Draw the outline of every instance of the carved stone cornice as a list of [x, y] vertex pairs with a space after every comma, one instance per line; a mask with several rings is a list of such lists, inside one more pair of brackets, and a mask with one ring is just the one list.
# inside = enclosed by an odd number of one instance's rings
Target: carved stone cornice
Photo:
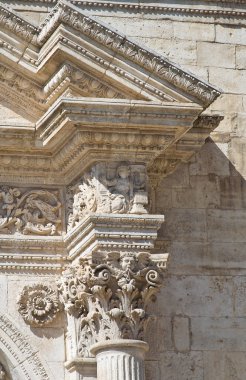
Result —
[[23, 19], [16, 13], [11, 9], [11, 10], [0, 4], [0, 23], [1, 27], [8, 30], [13, 33], [21, 39], [25, 40], [27, 42], [34, 42], [35, 44], [35, 40], [37, 35], [37, 28], [30, 23], [26, 20]]
[[[153, 54], [153, 53], [127, 39], [122, 35], [106, 27], [87, 15], [83, 14], [80, 9], [65, 1], [61, 0], [55, 7], [45, 21], [36, 32], [37, 40], [40, 46], [50, 38], [59, 25], [68, 25], [73, 29], [79, 31], [101, 45], [109, 51], [114, 52], [145, 69], [152, 72], [155, 76], [172, 84], [196, 99], [205, 105], [210, 104], [220, 93], [208, 84], [199, 80], [172, 64], [164, 58]], [[36, 67], [42, 62], [29, 57]], [[9, 28], [18, 35], [16, 28], [10, 22]], [[15, 20], [14, 13], [13, 16], [9, 16], [11, 20]], [[65, 39], [62, 43], [67, 43], [69, 39]], [[72, 49], [73, 43], [69, 45]], [[8, 14], [11, 11], [7, 10]]]
[[[83, 14], [80, 9], [65, 1], [61, 0], [53, 10], [41, 28], [36, 28], [36, 36], [41, 46], [26, 45], [25, 39], [14, 25], [16, 15], [7, 9], [9, 20], [8, 28], [12, 28], [13, 35], [10, 40], [4, 23], [2, 37], [4, 39], [3, 50], [4, 63], [0, 63], [0, 86], [5, 96], [2, 100], [6, 106], [15, 107], [27, 121], [27, 125], [14, 131], [11, 126], [4, 126], [4, 133], [0, 133], [0, 144], [2, 148], [0, 156], [1, 173], [0, 180], [9, 183], [14, 182], [36, 184], [67, 185], [96, 161], [119, 160], [129, 160], [149, 165], [167, 150], [177, 145], [179, 139], [189, 131], [198, 116], [220, 93], [210, 85], [185, 72], [164, 58], [132, 42], [125, 37], [88, 16]], [[7, 53], [8, 47], [14, 40], [16, 35], [15, 47], [18, 51], [16, 55]]]

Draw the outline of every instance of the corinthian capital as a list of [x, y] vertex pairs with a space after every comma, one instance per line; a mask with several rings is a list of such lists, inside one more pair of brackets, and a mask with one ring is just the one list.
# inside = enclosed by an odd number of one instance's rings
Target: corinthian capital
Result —
[[143, 340], [148, 321], [154, 316], [149, 315], [147, 311], [147, 306], [154, 298], [162, 283], [163, 277], [163, 271], [166, 267], [167, 255], [165, 254], [151, 255], [145, 252], [136, 253], [130, 252], [119, 253], [117, 252], [112, 252], [96, 260], [81, 259], [78, 265], [69, 267], [64, 273], [62, 279], [59, 283], [59, 289], [61, 298], [69, 314], [74, 316], [77, 320], [78, 324], [78, 354], [82, 356], [88, 356], [90, 351], [90, 346], [95, 343], [109, 340], [122, 339], [138, 339]]

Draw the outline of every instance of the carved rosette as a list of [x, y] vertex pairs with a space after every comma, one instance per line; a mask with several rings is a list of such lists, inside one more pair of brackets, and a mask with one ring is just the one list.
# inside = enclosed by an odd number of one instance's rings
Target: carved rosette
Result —
[[57, 314], [61, 309], [61, 305], [58, 298], [57, 292], [50, 287], [42, 284], [36, 284], [31, 286], [25, 286], [23, 289], [17, 302], [18, 306], [18, 310], [27, 324], [38, 327], [48, 325], [56, 318]]
[[78, 343], [78, 354], [81, 356], [90, 356], [90, 348], [92, 344], [104, 341], [120, 339], [135, 339], [143, 340], [148, 322], [153, 316], [149, 315], [147, 311], [147, 306], [154, 298], [161, 285], [163, 277], [163, 270], [166, 265], [163, 255], [151, 255], [145, 252], [136, 254], [131, 252], [125, 252], [121, 254], [115, 253], [111, 253], [96, 263], [90, 262], [86, 259], [81, 259], [79, 265], [69, 267], [63, 274], [63, 278], [59, 281], [58, 286], [62, 302], [64, 303], [67, 311], [77, 319]]

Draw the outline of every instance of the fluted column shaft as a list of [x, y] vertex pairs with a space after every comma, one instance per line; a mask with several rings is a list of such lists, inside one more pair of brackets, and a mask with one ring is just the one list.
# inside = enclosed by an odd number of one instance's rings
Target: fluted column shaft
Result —
[[147, 343], [140, 341], [119, 339], [121, 340], [109, 341], [96, 344], [91, 348], [91, 352], [96, 356], [97, 362], [97, 380], [145, 380], [144, 361], [144, 357], [148, 347]]

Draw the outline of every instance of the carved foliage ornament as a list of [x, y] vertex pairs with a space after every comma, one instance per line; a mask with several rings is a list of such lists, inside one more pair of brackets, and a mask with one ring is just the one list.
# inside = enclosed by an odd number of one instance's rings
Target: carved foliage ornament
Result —
[[69, 188], [67, 193], [68, 215], [68, 229], [75, 227], [85, 216], [91, 213], [107, 213], [120, 214], [124, 213], [143, 214], [147, 213], [146, 207], [148, 203], [146, 188], [147, 186], [147, 178], [144, 165], [121, 163], [100, 163], [94, 166], [91, 171], [86, 173], [79, 182]]
[[25, 286], [22, 291], [17, 303], [19, 307], [18, 310], [27, 324], [34, 326], [42, 326], [50, 324], [56, 317], [57, 313], [61, 310], [61, 305], [58, 298], [56, 291], [49, 287], [45, 285], [41, 284], [36, 284], [31, 286]]
[[[117, 253], [110, 253], [97, 264], [89, 263], [87, 259], [82, 259], [79, 266], [71, 266], [64, 272], [63, 277], [58, 284], [62, 302], [64, 303], [67, 311], [76, 318], [78, 325], [78, 353], [82, 356], [90, 356], [89, 350], [91, 345], [96, 342], [114, 339], [143, 339], [148, 322], [151, 317], [147, 312], [147, 306], [157, 292], [162, 282], [162, 272], [165, 267], [165, 261], [161, 255], [151, 255], [145, 252], [136, 254], [131, 252], [125, 252], [121, 254]], [[151, 259], [155, 256], [155, 261]]]
[[43, 235], [57, 235], [59, 227], [61, 223], [60, 210], [61, 205], [55, 194], [46, 190], [38, 190], [24, 191], [20, 189], [7, 186], [0, 186], [0, 233], [8, 234], [13, 233]]

